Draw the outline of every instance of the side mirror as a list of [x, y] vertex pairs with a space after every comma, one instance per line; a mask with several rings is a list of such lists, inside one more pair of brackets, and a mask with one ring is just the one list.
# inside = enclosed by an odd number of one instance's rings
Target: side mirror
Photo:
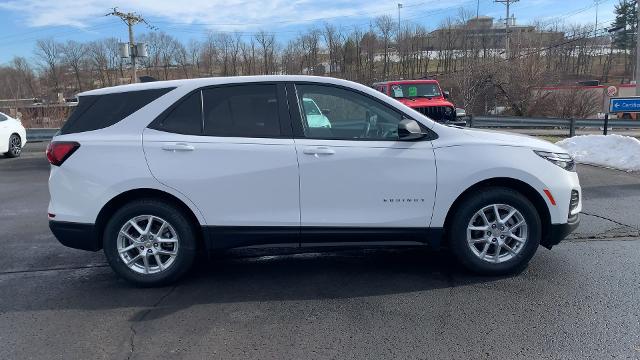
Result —
[[329, 109], [321, 109], [321, 112], [325, 115], [327, 115], [331, 113], [331, 110]]
[[445, 99], [449, 99], [450, 97], [450, 92], [448, 91], [443, 91], [443, 95]]
[[402, 119], [398, 124], [398, 136], [400, 140], [414, 140], [419, 139], [425, 136], [418, 122], [414, 120], [410, 119]]

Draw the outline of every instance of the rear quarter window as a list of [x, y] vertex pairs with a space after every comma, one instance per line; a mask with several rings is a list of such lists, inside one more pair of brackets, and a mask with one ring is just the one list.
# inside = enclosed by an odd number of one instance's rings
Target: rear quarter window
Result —
[[175, 88], [163, 88], [161, 89], [154, 89], [116, 93], [102, 95], [84, 96], [80, 97], [78, 104], [60, 131], [60, 135], [96, 130], [108, 127], [117, 123], [163, 95]]

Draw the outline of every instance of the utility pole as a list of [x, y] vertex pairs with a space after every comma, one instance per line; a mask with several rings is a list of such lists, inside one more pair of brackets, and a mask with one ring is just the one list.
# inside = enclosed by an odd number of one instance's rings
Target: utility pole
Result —
[[510, 23], [509, 25], [510, 17], [510, 7], [511, 3], [514, 3], [520, 1], [518, 0], [494, 0], [494, 2], [498, 3], [502, 3], [506, 5], [506, 9], [505, 30], [505, 58], [508, 59], [510, 58], [510, 44], [509, 29]]
[[594, 0], [596, 8], [595, 17], [594, 36], [594, 38], [597, 38], [598, 20], [598, 16], [599, 6], [600, 0]]
[[401, 32], [401, 12], [402, 7], [403, 9], [403, 5], [402, 3], [398, 3], [397, 5], [398, 9], [398, 41], [400, 40]]
[[477, 0], [476, 16], [476, 18], [479, 18], [479, 12], [480, 4], [480, 0]]
[[131, 82], [135, 84], [138, 80], [137, 76], [136, 59], [138, 57], [143, 57], [147, 54], [141, 54], [138, 47], [134, 41], [134, 35], [133, 28], [135, 24], [143, 23], [152, 30], [156, 29], [152, 26], [141, 16], [132, 12], [126, 13], [120, 11], [116, 8], [113, 8], [113, 11], [104, 16], [115, 16], [120, 18], [128, 27], [128, 33], [129, 41], [128, 46], [129, 52], [129, 56], [131, 60], [132, 72], [132, 77]]

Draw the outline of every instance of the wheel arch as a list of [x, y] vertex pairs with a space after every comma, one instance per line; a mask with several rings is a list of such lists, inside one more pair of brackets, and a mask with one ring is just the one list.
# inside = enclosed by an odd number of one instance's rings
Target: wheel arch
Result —
[[546, 243], [546, 239], [550, 236], [551, 230], [551, 215], [545, 200], [539, 192], [535, 190], [532, 186], [521, 180], [505, 177], [498, 177], [482, 180], [469, 187], [456, 198], [449, 209], [445, 218], [444, 227], [444, 238], [446, 243], [448, 230], [453, 217], [458, 208], [468, 196], [486, 187], [502, 187], [514, 190], [526, 197], [535, 207], [540, 217], [542, 228], [541, 244]]
[[186, 215], [193, 227], [198, 237], [197, 242], [199, 246], [205, 246], [204, 238], [205, 234], [202, 230], [201, 224], [198, 218], [194, 212], [187, 204], [177, 197], [167, 192], [161, 190], [149, 188], [139, 188], [123, 192], [114, 197], [105, 204], [97, 215], [94, 227], [95, 234], [99, 239], [99, 243], [102, 244], [104, 231], [109, 218], [120, 208], [127, 203], [137, 200], [146, 199], [163, 200], [173, 205]]

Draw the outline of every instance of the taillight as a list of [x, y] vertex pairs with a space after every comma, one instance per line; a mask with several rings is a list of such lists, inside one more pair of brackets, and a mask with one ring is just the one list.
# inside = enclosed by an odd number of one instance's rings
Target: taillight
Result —
[[49, 144], [46, 151], [46, 155], [48, 160], [51, 164], [55, 166], [59, 166], [80, 147], [80, 144], [76, 142], [56, 142], [54, 141]]

